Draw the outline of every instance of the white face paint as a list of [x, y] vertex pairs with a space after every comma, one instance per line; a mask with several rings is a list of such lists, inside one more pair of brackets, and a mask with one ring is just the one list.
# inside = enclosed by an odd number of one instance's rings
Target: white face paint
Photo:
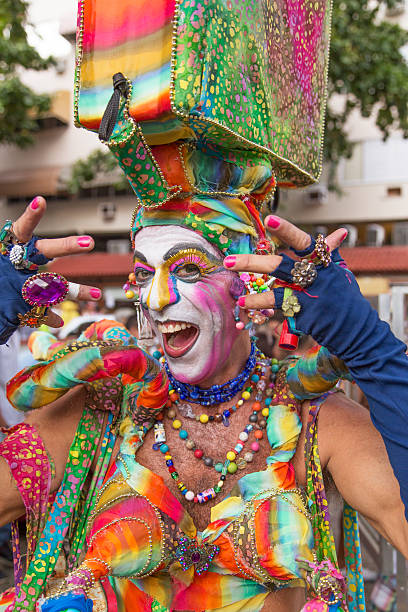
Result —
[[180, 381], [195, 384], [208, 379], [221, 369], [230, 355], [233, 344], [240, 333], [236, 328], [233, 312], [236, 302], [230, 291], [237, 279], [236, 274], [223, 268], [223, 256], [206, 240], [194, 232], [180, 226], [151, 226], [138, 231], [135, 242], [135, 272], [142, 303], [153, 327], [160, 340], [172, 373]]

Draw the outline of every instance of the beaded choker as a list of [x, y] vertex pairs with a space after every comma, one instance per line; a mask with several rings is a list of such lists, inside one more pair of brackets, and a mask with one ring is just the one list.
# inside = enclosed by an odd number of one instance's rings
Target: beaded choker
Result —
[[223, 403], [232, 399], [235, 395], [241, 391], [255, 366], [256, 360], [256, 346], [252, 342], [250, 355], [242, 372], [236, 377], [221, 385], [214, 385], [207, 389], [203, 389], [197, 386], [181, 382], [175, 379], [171, 373], [166, 362], [164, 362], [165, 369], [172, 387], [178, 394], [181, 399], [195, 403], [199, 403], [203, 406], [208, 406]]

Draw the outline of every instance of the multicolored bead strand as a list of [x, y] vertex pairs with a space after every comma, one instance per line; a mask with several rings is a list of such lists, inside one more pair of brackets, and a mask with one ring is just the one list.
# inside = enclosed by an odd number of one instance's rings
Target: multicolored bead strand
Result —
[[[262, 429], [266, 428], [266, 419], [269, 413], [270, 398], [266, 398], [262, 409], [263, 393], [268, 392], [265, 373], [270, 361], [264, 360], [256, 363], [255, 369], [250, 378], [251, 385], [246, 387], [236, 405], [220, 414], [210, 416], [205, 413], [196, 416], [191, 412], [190, 417], [203, 424], [227, 420], [232, 412], [235, 412], [237, 408], [250, 399], [252, 392], [256, 389], [256, 397], [252, 407], [253, 409], [249, 418], [249, 422], [239, 435], [236, 444], [226, 452], [226, 458], [224, 462], [219, 461], [215, 463], [211, 457], [205, 456], [203, 450], [199, 449], [189, 437], [187, 430], [183, 428], [182, 421], [177, 416], [173, 406], [180, 407], [179, 395], [172, 389], [169, 394], [168, 411], [167, 415], [172, 421], [173, 428], [178, 431], [181, 439], [186, 440], [187, 449], [193, 451], [196, 459], [203, 460], [207, 467], [214, 467], [215, 471], [220, 474], [219, 479], [216, 485], [196, 494], [182, 482], [174, 465], [174, 461], [167, 444], [164, 423], [155, 423], [155, 442], [153, 446], [153, 450], [160, 450], [165, 456], [166, 465], [171, 476], [176, 482], [181, 494], [189, 501], [197, 503], [204, 503], [213, 499], [221, 491], [228, 474], [234, 474], [239, 469], [244, 469], [253, 459], [253, 454], [259, 450], [259, 442], [263, 437]], [[240, 462], [236, 461], [238, 455], [242, 452], [251, 432], [254, 432], [255, 441], [251, 442], [251, 451], [247, 451]], [[258, 421], [258, 412], [265, 418]]]

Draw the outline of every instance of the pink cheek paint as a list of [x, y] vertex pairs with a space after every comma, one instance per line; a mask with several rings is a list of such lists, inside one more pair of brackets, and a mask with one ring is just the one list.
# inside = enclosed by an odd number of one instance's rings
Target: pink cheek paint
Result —
[[239, 332], [235, 326], [235, 321], [233, 315], [233, 300], [230, 294], [228, 282], [226, 283], [225, 274], [221, 272], [212, 274], [196, 284], [194, 295], [195, 303], [199, 305], [199, 309], [203, 314], [203, 320], [207, 311], [208, 317], [212, 324], [217, 319], [221, 328], [217, 332], [212, 325], [212, 335], [207, 358], [202, 369], [203, 379], [223, 366], [229, 355], [233, 345]]

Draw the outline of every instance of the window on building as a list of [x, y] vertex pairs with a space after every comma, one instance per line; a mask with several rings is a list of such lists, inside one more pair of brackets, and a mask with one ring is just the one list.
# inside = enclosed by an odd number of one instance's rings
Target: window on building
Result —
[[385, 142], [381, 140], [370, 140], [359, 143], [357, 143], [354, 149], [352, 158], [343, 162], [342, 179], [345, 184], [350, 183], [398, 183], [390, 186], [397, 188], [399, 182], [408, 182], [408, 167], [407, 163], [408, 155], [408, 140], [401, 138], [395, 137], [389, 139]]

